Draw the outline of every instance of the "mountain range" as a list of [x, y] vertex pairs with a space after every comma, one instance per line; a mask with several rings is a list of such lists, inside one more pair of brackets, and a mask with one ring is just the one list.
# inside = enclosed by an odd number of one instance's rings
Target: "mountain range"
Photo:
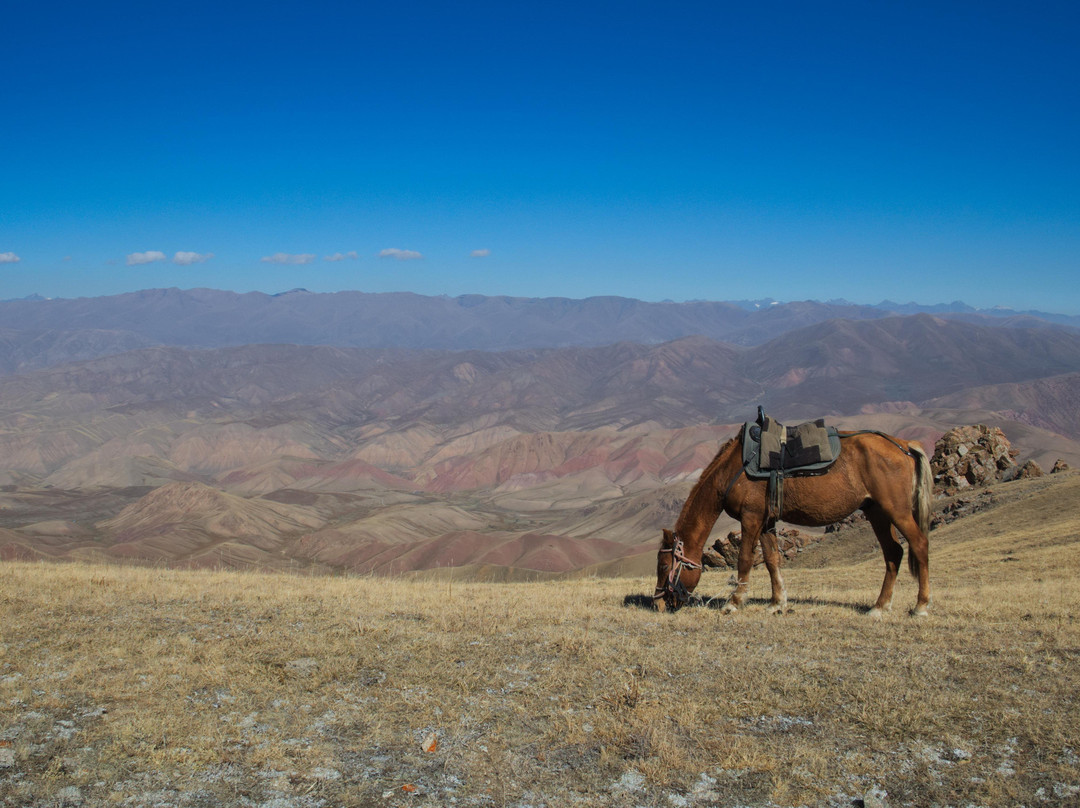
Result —
[[243, 294], [209, 289], [155, 289], [97, 298], [0, 300], [0, 374], [118, 353], [152, 345], [204, 348], [259, 344], [331, 345], [345, 347], [499, 351], [574, 346], [596, 347], [625, 341], [649, 345], [697, 335], [736, 345], [760, 345], [790, 331], [834, 319], [866, 320], [924, 313], [978, 324], [1022, 328], [1051, 327], [1080, 328], [1080, 317], [992, 309], [980, 311], [961, 303], [926, 307], [885, 302], [872, 307], [843, 301], [778, 303], [762, 301], [657, 303], [617, 297], [597, 297], [584, 299], [491, 297], [472, 294], [453, 298], [401, 293], [342, 292], [318, 294], [299, 289], [275, 295], [253, 292]]
[[[823, 416], [844, 427], [880, 429], [930, 445], [949, 427], [977, 421], [1002, 426], [1026, 458], [1080, 462], [1080, 330], [1042, 319], [973, 313], [900, 315], [846, 304], [652, 304], [613, 298], [572, 301], [302, 293], [275, 296], [159, 289], [106, 299], [0, 302], [0, 557], [59, 557], [192, 566], [220, 565], [416, 574], [445, 566], [479, 577], [522, 577], [648, 565], [661, 527], [671, 525], [691, 483], [715, 452], [760, 405], [786, 422]], [[504, 350], [473, 348], [501, 339]], [[623, 339], [602, 341], [605, 327]]]

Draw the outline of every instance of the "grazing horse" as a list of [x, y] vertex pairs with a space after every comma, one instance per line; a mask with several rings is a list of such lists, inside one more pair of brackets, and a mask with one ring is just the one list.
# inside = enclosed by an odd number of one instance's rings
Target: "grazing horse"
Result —
[[909, 570], [918, 580], [918, 596], [912, 615], [925, 616], [929, 605], [928, 538], [932, 475], [926, 453], [918, 443], [910, 442], [876, 432], [838, 432], [843, 450], [828, 471], [817, 476], [791, 476], [784, 482], [782, 513], [769, 515], [765, 480], [753, 480], [743, 474], [742, 441], [738, 436], [724, 444], [694, 486], [681, 511], [673, 531], [665, 530], [657, 559], [657, 585], [652, 602], [658, 610], [676, 609], [689, 599], [701, 576], [703, 546], [722, 511], [741, 522], [742, 538], [737, 567], [736, 586], [723, 611], [733, 612], [742, 604], [757, 542], [761, 541], [764, 559], [772, 581], [771, 612], [782, 612], [786, 606], [786, 593], [779, 569], [780, 557], [775, 531], [775, 518], [803, 526], [822, 526], [837, 522], [859, 509], [866, 515], [882, 548], [886, 567], [881, 592], [869, 614], [877, 616], [890, 609], [894, 585], [904, 550], [891, 528], [895, 527], [907, 541]]

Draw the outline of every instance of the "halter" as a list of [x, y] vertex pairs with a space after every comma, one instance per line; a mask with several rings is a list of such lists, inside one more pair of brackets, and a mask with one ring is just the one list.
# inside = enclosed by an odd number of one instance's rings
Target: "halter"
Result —
[[672, 559], [667, 579], [663, 587], [657, 587], [654, 591], [654, 598], [670, 595], [676, 605], [685, 603], [690, 600], [691, 595], [681, 581], [681, 574], [683, 569], [696, 570], [703, 570], [702, 564], [693, 562], [685, 556], [681, 537], [677, 533], [673, 533], [673, 543], [671, 548], [660, 548], [659, 553], [671, 553]]
[[[670, 567], [667, 580], [662, 587], [657, 587], [654, 591], [654, 598], [670, 595], [676, 605], [684, 604], [691, 600], [692, 595], [681, 582], [681, 573], [683, 569], [696, 570], [703, 570], [703, 564], [693, 562], [685, 556], [683, 549], [683, 542], [677, 531], [673, 531], [673, 543], [671, 548], [660, 548], [659, 554], [668, 553], [672, 554], [672, 563]], [[720, 510], [722, 510], [733, 488], [748, 466], [749, 461], [745, 461], [729, 482], [720, 500]]]

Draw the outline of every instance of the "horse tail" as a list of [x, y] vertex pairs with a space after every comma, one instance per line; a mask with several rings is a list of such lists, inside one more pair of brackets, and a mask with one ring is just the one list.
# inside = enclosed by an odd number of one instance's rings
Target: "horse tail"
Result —
[[[920, 444], [911, 442], [907, 449], [915, 461], [912, 498], [912, 514], [924, 536], [928, 536], [930, 527], [930, 514], [932, 495], [932, 473], [927, 455], [925, 451]], [[917, 575], [915, 554], [908, 552], [909, 568], [913, 575]]]

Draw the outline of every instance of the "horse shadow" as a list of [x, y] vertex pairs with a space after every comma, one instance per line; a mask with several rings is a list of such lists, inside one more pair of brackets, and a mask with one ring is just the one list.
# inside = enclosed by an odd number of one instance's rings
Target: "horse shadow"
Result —
[[[864, 604], [810, 597], [808, 598], [788, 597], [788, 606], [825, 606], [845, 609], [861, 614], [867, 614], [871, 611], [871, 607]], [[684, 604], [683, 608], [703, 608], [715, 610], [721, 610], [727, 603], [730, 596], [717, 595], [712, 597], [695, 595], [691, 600]], [[655, 611], [652, 597], [644, 594], [629, 594], [624, 597], [623, 606], [632, 607], [651, 611]], [[752, 606], [768, 606], [770, 601], [763, 598], [749, 598], [744, 601], [742, 609]]]

